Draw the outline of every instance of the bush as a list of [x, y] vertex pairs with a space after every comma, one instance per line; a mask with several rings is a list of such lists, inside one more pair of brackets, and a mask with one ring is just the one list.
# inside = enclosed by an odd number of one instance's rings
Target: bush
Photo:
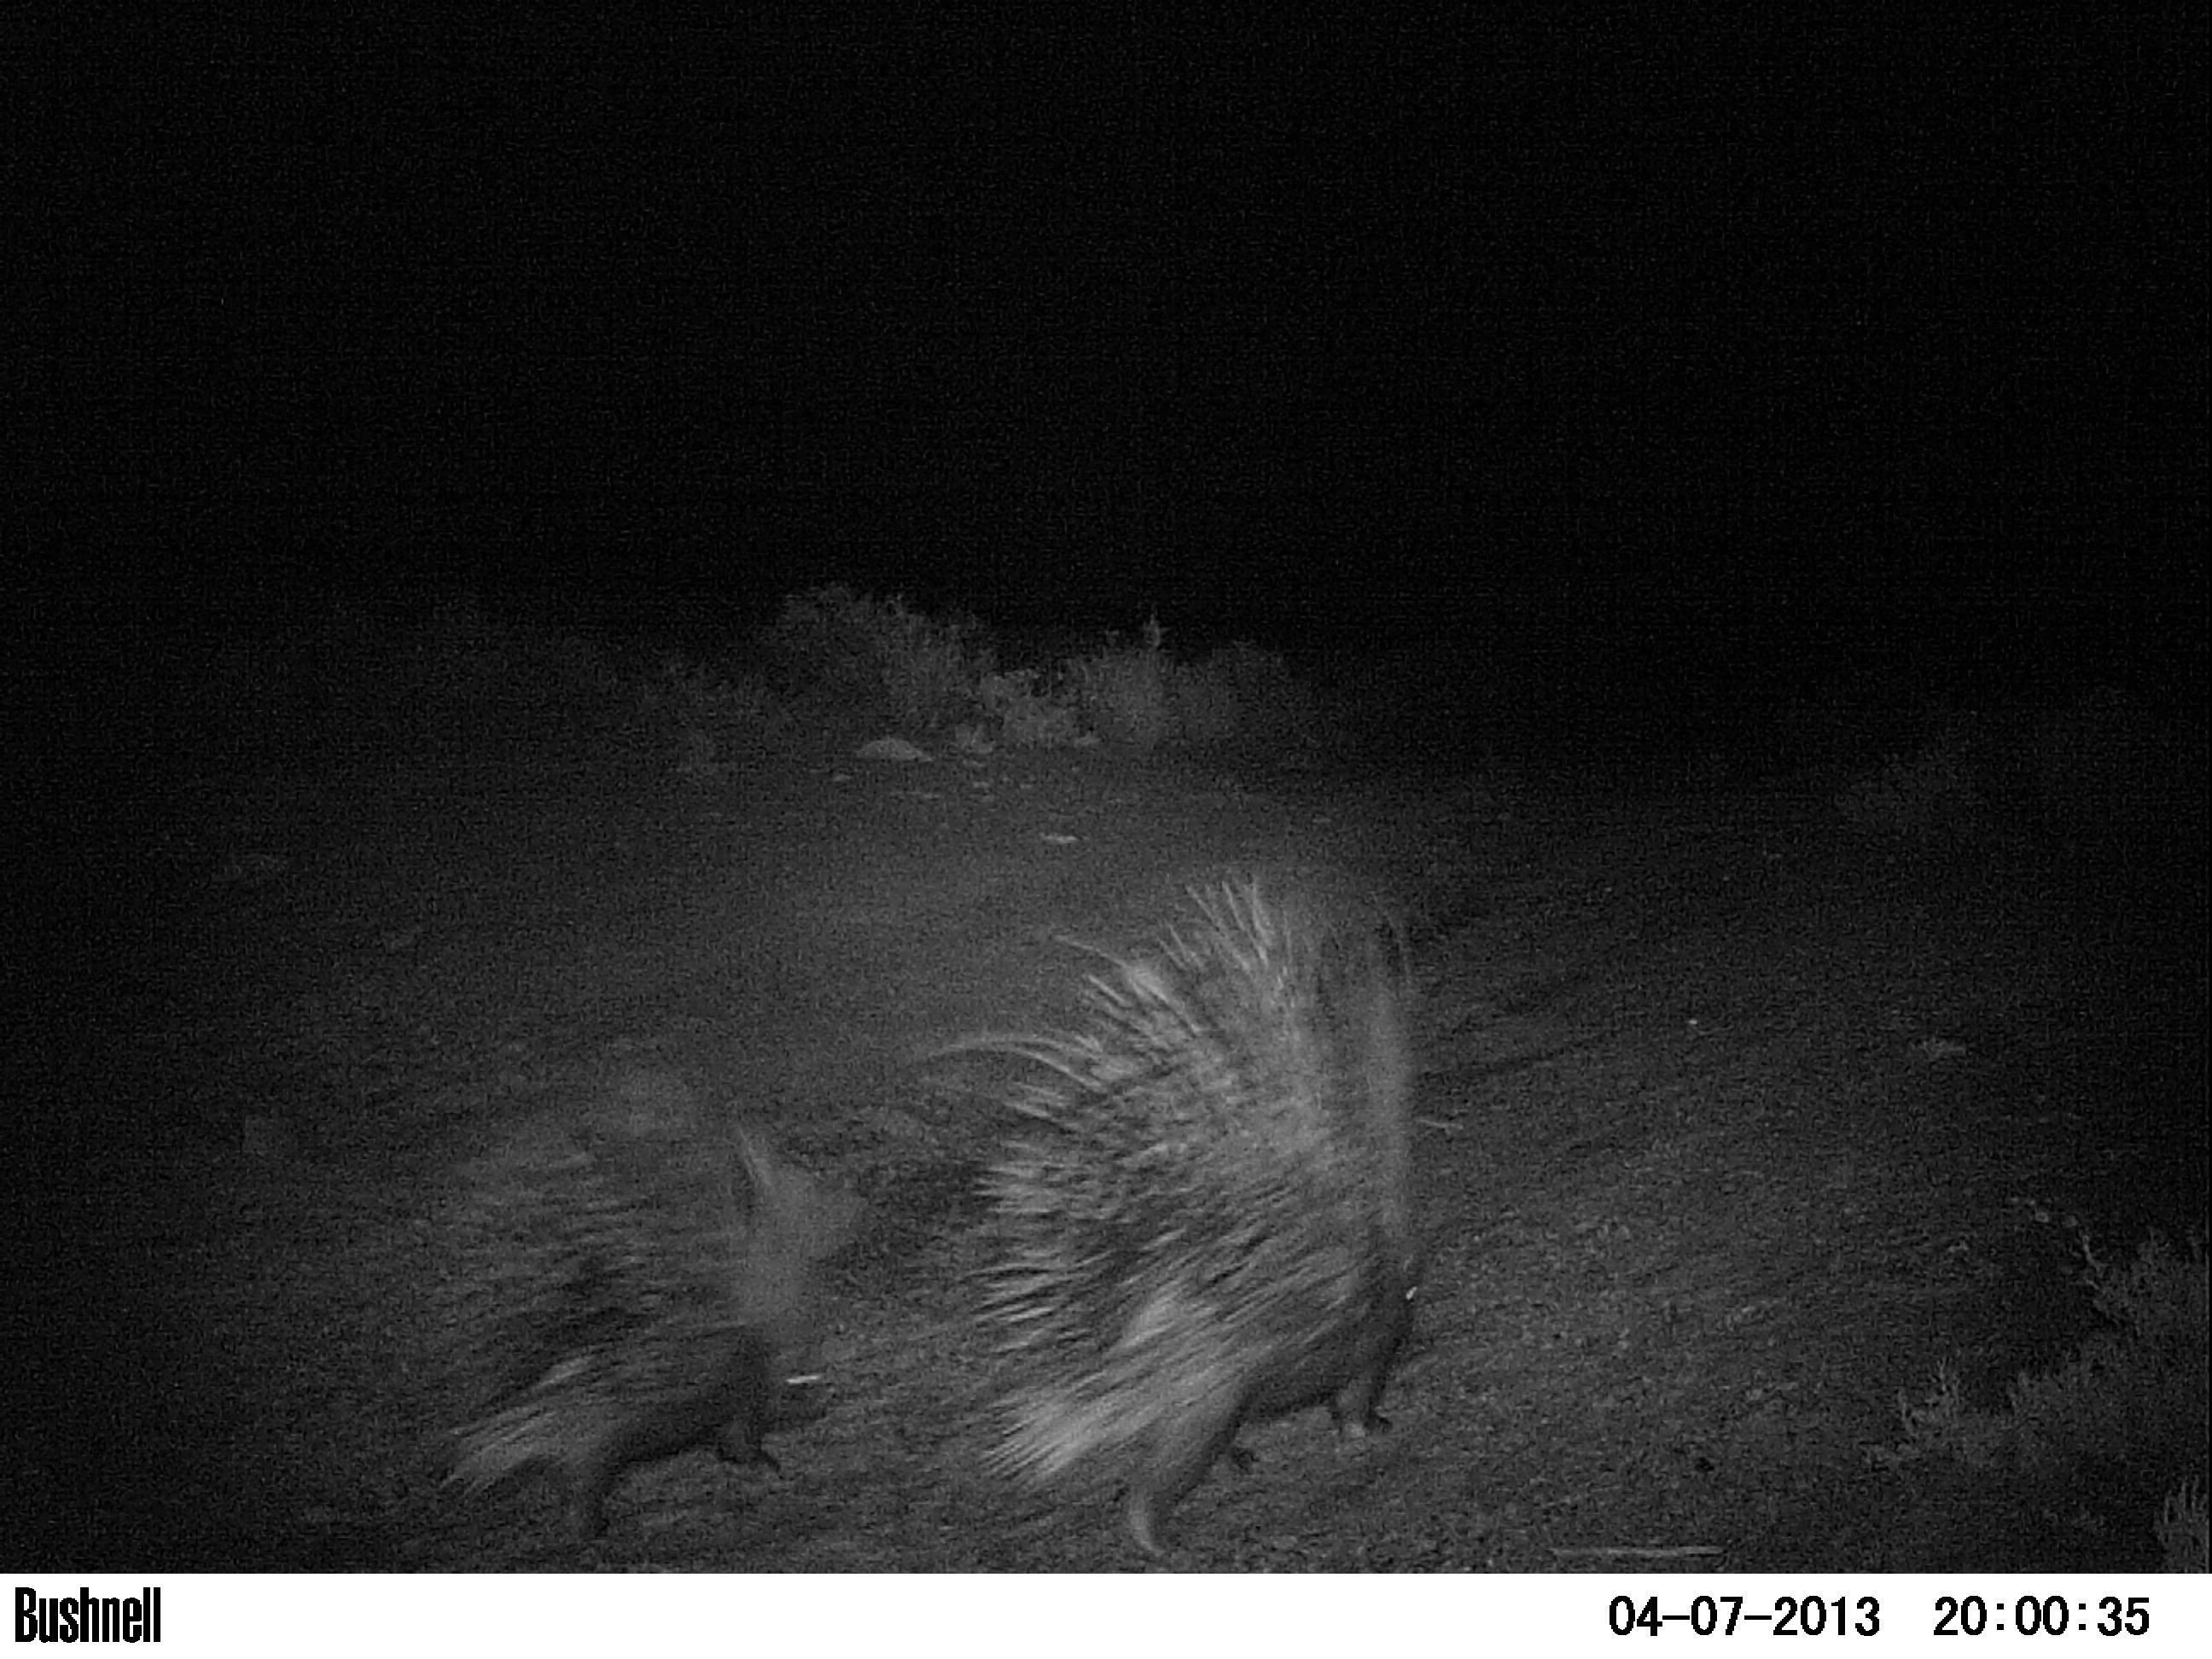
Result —
[[2193, 1478], [2185, 1480], [2165, 1499], [2156, 1529], [2164, 1553], [2166, 1570], [2171, 1572], [2212, 1572], [2212, 1544], [2209, 1544], [2206, 1500], [2203, 1481]]
[[[908, 608], [900, 599], [879, 601], [834, 585], [790, 597], [760, 641], [773, 684], [787, 696], [825, 696], [931, 732], [951, 728], [960, 748], [982, 753], [999, 742], [1018, 747], [1060, 747], [1102, 740], [1145, 753], [1164, 744], [1282, 743], [1310, 738], [1315, 721], [1312, 701], [1280, 656], [1240, 641], [1193, 664], [1176, 664], [1164, 651], [1164, 631], [1154, 617], [1133, 643], [1109, 637], [1104, 648], [1066, 658], [1049, 678], [1035, 668], [999, 673], [988, 634], [972, 617], [933, 618]], [[684, 693], [689, 705], [702, 701], [695, 688]]]
[[978, 684], [994, 665], [988, 641], [979, 622], [962, 615], [939, 621], [911, 610], [898, 597], [881, 602], [839, 584], [788, 597], [762, 643], [776, 679], [793, 693], [815, 693], [866, 707], [881, 707], [895, 720], [927, 730], [938, 729], [970, 714], [976, 706]]
[[1083, 730], [1074, 707], [1065, 696], [1055, 696], [1040, 690], [1036, 671], [1025, 670], [985, 676], [979, 686], [978, 702], [985, 716], [994, 724], [1000, 740], [1015, 747], [1069, 747], [1093, 740]]
[[2070, 1363], [2047, 1375], [2020, 1376], [2011, 1389], [2010, 1408], [2023, 1462], [2037, 1465], [2098, 1462], [2140, 1467], [2162, 1465], [2179, 1446], [2193, 1444], [2202, 1468], [2208, 1402], [2207, 1261], [2201, 1239], [2186, 1261], [2177, 1260], [2162, 1237], [2154, 1236], [2124, 1269], [2101, 1261], [2084, 1237], [2085, 1281], [2108, 1328], [2092, 1337]]
[[1141, 647], [1121, 647], [1069, 661], [1068, 674], [1077, 708], [1088, 728], [1104, 740], [1148, 752], [1170, 734], [1167, 684], [1168, 665], [1163, 651], [1164, 632], [1156, 617], [1147, 623]]
[[1898, 1409], [1905, 1443], [1876, 1460], [1893, 1464], [1944, 1455], [1976, 1468], [2002, 1468], [2067, 1477], [2091, 1468], [2124, 1470], [2165, 1487], [2168, 1494], [2154, 1527], [2169, 1563], [2193, 1559], [2192, 1571], [2204, 1571], [2208, 1388], [2207, 1260], [2203, 1239], [2195, 1239], [2185, 1260], [2154, 1234], [2124, 1268], [2103, 1261], [2083, 1237], [2084, 1279], [2104, 1324], [2063, 1366], [2016, 1378], [2002, 1412], [1978, 1412], [1966, 1404], [1956, 1370], [1938, 1366], [1935, 1388], [1917, 1402], [1900, 1395]]

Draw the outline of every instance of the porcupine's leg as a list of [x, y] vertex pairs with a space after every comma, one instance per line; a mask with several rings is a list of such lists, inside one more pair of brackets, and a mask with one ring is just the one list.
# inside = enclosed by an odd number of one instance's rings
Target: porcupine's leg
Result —
[[661, 1405], [639, 1413], [601, 1435], [580, 1460], [574, 1480], [574, 1512], [579, 1534], [587, 1540], [603, 1536], [606, 1528], [605, 1504], [615, 1485], [628, 1469], [667, 1458], [711, 1440], [717, 1421], [696, 1397]]
[[1381, 1375], [1371, 1373], [1354, 1379], [1328, 1403], [1334, 1425], [1339, 1436], [1355, 1439], [1389, 1431], [1391, 1425], [1376, 1408], [1384, 1379]]
[[754, 1466], [777, 1467], [760, 1442], [768, 1427], [774, 1350], [766, 1338], [749, 1330], [740, 1336], [703, 1387], [635, 1412], [600, 1435], [579, 1460], [572, 1480], [574, 1517], [580, 1534], [589, 1540], [605, 1534], [605, 1503], [620, 1476], [630, 1468], [672, 1457], [696, 1447], [712, 1445], [722, 1458]]
[[577, 1534], [586, 1542], [602, 1537], [606, 1528], [605, 1503], [625, 1464], [620, 1454], [617, 1434], [610, 1433], [584, 1453], [571, 1474], [573, 1519]]
[[756, 1418], [740, 1417], [724, 1424], [713, 1438], [719, 1460], [751, 1468], [764, 1469], [773, 1474], [781, 1473], [781, 1467], [778, 1460], [766, 1449], [762, 1439], [767, 1425]]
[[718, 1448], [726, 1460], [753, 1462], [773, 1470], [780, 1467], [760, 1443], [765, 1432], [800, 1427], [818, 1421], [826, 1414], [829, 1402], [824, 1380], [817, 1370], [793, 1373], [787, 1365], [776, 1363], [787, 1357], [764, 1344], [760, 1358], [762, 1381], [758, 1407], [734, 1413], [718, 1438]]
[[1160, 1425], [1129, 1480], [1124, 1514], [1131, 1537], [1148, 1555], [1162, 1554], [1158, 1528], [1176, 1504], [1201, 1482], [1217, 1459], [1227, 1455], [1244, 1468], [1250, 1458], [1233, 1444], [1243, 1418], [1242, 1401], [1234, 1399], [1209, 1405], [1195, 1405], [1179, 1417]]
[[1400, 1350], [1411, 1328], [1415, 1291], [1409, 1289], [1401, 1293], [1370, 1328], [1366, 1345], [1352, 1378], [1328, 1402], [1333, 1422], [1340, 1435], [1357, 1438], [1389, 1431], [1390, 1422], [1379, 1413], [1379, 1403]]
[[780, 1463], [764, 1449], [763, 1436], [772, 1428], [788, 1425], [799, 1419], [781, 1415], [775, 1345], [763, 1334], [750, 1328], [738, 1333], [732, 1347], [701, 1397], [701, 1414], [706, 1425], [698, 1440], [711, 1443], [720, 1460], [780, 1473]]

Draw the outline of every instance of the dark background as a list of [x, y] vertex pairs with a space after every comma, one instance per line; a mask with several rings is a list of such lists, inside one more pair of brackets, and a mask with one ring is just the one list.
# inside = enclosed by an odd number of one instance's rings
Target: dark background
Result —
[[1824, 15], [1594, 20], [1473, 8], [1151, 21], [1132, 9], [937, 7], [906, 15], [808, 6], [733, 8], [712, 24], [261, 13], [228, 30], [198, 11], [44, 37], [27, 46], [30, 437], [7, 532], [34, 572], [118, 614], [281, 634], [331, 598], [398, 611], [456, 584], [564, 624], [710, 637], [771, 614], [779, 594], [832, 580], [1015, 626], [1166, 623], [1171, 645], [1243, 636], [1293, 652], [1424, 656], [1441, 677], [1526, 674], [1555, 696], [1744, 718], [1794, 696], [2041, 700], [2112, 682], [2166, 705], [2203, 701], [2206, 516], [2205, 21], [2197, 9], [1840, 22]]

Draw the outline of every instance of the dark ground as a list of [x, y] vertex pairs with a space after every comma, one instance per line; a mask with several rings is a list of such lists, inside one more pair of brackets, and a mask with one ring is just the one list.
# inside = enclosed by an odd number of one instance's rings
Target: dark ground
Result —
[[[125, 834], [78, 848], [82, 938], [47, 933], [57, 969], [19, 1054], [37, 1111], [17, 1317], [34, 1363], [32, 1409], [9, 1418], [9, 1559], [46, 1571], [333, 1569], [1083, 1570], [1138, 1565], [1104, 1486], [1027, 1498], [981, 1468], [982, 1344], [968, 1322], [978, 1209], [970, 1182], [999, 1127], [971, 1078], [917, 1057], [961, 1034], [1063, 1014], [1083, 963], [1059, 939], [1127, 942], [1163, 921], [1182, 882], [1225, 865], [1285, 860], [1352, 870], [1403, 910], [1419, 987], [1418, 1176], [1431, 1258], [1414, 1342], [1387, 1404], [1397, 1432], [1340, 1452], [1318, 1413], [1252, 1433], [1253, 1472], [1219, 1471], [1172, 1516], [1170, 1564], [1182, 1568], [1808, 1571], [2149, 1568], [2157, 1503], [2195, 1461], [2043, 1479], [1896, 1458], [1899, 1396], [1923, 1397], [1942, 1361], [1989, 1409], [2020, 1370], [2057, 1365], [2094, 1328], [2078, 1240], [2122, 1262], [2154, 1229], [2179, 1242], [2205, 1224], [2205, 976], [2202, 842], [2159, 832], [2086, 844], [1996, 832], [1961, 848], [1908, 849], [1851, 835], [1811, 774], [1636, 785], [1586, 775], [1475, 775], [1464, 756], [1358, 769], [1040, 752], [899, 766], [850, 760], [855, 731], [805, 730], [726, 775], [684, 777], [631, 713], [550, 721], [485, 702], [396, 729], [316, 710], [264, 748], [106, 762], [147, 809]], [[693, 1455], [626, 1480], [597, 1548], [580, 1549], [543, 1486], [465, 1504], [434, 1480], [453, 1401], [437, 1358], [435, 1204], [447, 1169], [490, 1124], [605, 1091], [675, 1082], [739, 1103], [801, 1162], [862, 1190], [872, 1221], [836, 1273], [830, 1414], [781, 1442], [782, 1475], [761, 1480]]]

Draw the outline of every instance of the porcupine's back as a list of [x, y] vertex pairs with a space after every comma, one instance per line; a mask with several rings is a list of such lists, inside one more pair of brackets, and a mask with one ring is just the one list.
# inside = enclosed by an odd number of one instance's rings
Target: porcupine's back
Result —
[[821, 1387], [805, 1373], [815, 1337], [815, 1269], [852, 1229], [858, 1206], [780, 1162], [743, 1127], [708, 1126], [689, 1111], [656, 1115], [606, 1112], [518, 1129], [470, 1170], [448, 1224], [456, 1256], [449, 1318], [478, 1411], [456, 1434], [450, 1478], [473, 1491], [537, 1471], [554, 1475], [568, 1490], [579, 1529], [589, 1536], [603, 1529], [605, 1498], [627, 1468], [708, 1444], [731, 1459], [770, 1463], [762, 1437], [820, 1415]]
[[1000, 1245], [987, 1303], [1020, 1378], [1008, 1392], [998, 1462], [1017, 1476], [1043, 1482], [1092, 1459], [1119, 1468], [1128, 1483], [1128, 1527], [1141, 1547], [1157, 1549], [1158, 1523], [1249, 1422], [1322, 1404], [1352, 1435], [1382, 1425], [1378, 1400], [1410, 1324], [1419, 1256], [1410, 1198], [1408, 1062], [1398, 982], [1374, 927], [1299, 890], [1244, 880], [1194, 894], [1194, 913], [1146, 953], [1112, 962], [1085, 991], [1091, 1024], [1082, 1033], [988, 1042], [1046, 1068], [1011, 1102], [1027, 1120], [992, 1177]]

